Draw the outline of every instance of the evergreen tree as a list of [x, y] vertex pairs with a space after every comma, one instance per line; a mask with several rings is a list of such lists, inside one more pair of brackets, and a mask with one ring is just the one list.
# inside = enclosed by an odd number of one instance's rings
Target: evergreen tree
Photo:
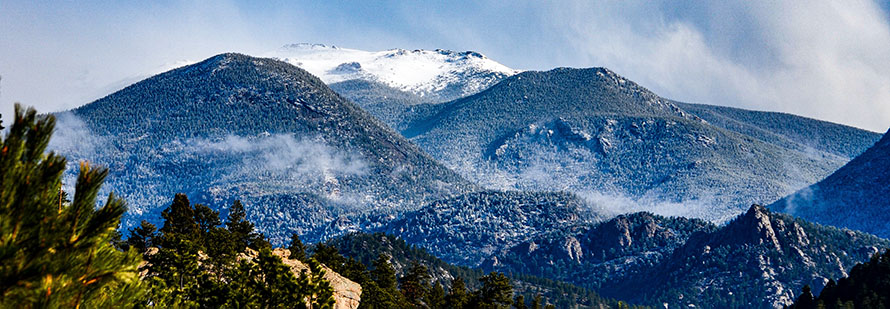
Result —
[[536, 294], [531, 303], [531, 309], [542, 309], [542, 297], [540, 294]]
[[194, 210], [191, 206], [187, 196], [184, 194], [180, 193], [175, 195], [173, 202], [167, 209], [163, 210], [161, 215], [164, 220], [164, 224], [160, 231], [168, 238], [175, 236], [194, 243], [200, 236], [198, 224], [195, 220]]
[[439, 281], [436, 281], [426, 296], [425, 301], [429, 308], [436, 309], [445, 308], [445, 292], [443, 287]]
[[134, 248], [136, 251], [144, 254], [148, 248], [152, 247], [152, 240], [155, 236], [156, 231], [156, 227], [152, 224], [145, 220], [143, 220], [138, 227], [130, 230], [130, 235], [127, 240], [127, 244], [130, 248]]
[[[333, 289], [323, 277], [324, 272], [320, 264], [313, 259], [305, 259], [309, 269], [298, 276], [277, 256], [272, 255], [270, 245], [259, 245], [259, 251], [247, 251], [248, 246], [268, 243], [262, 235], [253, 232], [253, 224], [244, 218], [242, 206], [237, 202], [232, 206], [225, 229], [221, 225], [218, 212], [199, 204], [191, 207], [186, 196], [180, 194], [175, 197], [172, 205], [162, 212], [165, 222], [159, 234], [150, 239], [156, 239], [158, 251], [149, 255], [148, 279], [152, 286], [149, 303], [162, 307], [209, 307], [287, 308], [294, 307], [329, 308], [333, 306]], [[239, 254], [247, 254], [247, 258], [238, 259]]]
[[469, 300], [469, 296], [466, 289], [465, 283], [463, 279], [459, 277], [452, 279], [451, 287], [445, 298], [445, 306], [448, 308], [454, 308], [458, 309], [463, 308], [468, 304]]
[[524, 296], [520, 294], [516, 296], [513, 302], [513, 304], [514, 308], [519, 309], [527, 309], [524, 297]]
[[474, 307], [483, 308], [508, 308], [512, 304], [513, 296], [512, 287], [508, 278], [502, 273], [491, 272], [490, 274], [481, 278], [482, 287], [473, 293], [472, 303]]
[[232, 234], [233, 241], [238, 251], [243, 251], [245, 248], [250, 247], [257, 250], [261, 247], [266, 247], [261, 236], [255, 230], [253, 223], [247, 220], [245, 210], [240, 200], [235, 200], [229, 210], [226, 226], [227, 230]]
[[425, 304], [424, 300], [430, 287], [429, 282], [431, 278], [426, 267], [418, 262], [413, 261], [411, 266], [404, 276], [400, 279], [400, 289], [408, 303], [418, 307], [424, 307]]
[[209, 207], [201, 204], [196, 204], [193, 211], [195, 224], [197, 225], [199, 233], [202, 237], [206, 237], [211, 232], [213, 228], [218, 227], [221, 223], [219, 217], [219, 212], [215, 211]]
[[95, 208], [99, 189], [108, 173], [106, 169], [91, 168], [89, 164], [82, 162], [75, 186], [74, 200], [69, 204], [62, 203], [61, 182], [66, 166], [66, 159], [53, 153], [44, 154], [56, 121], [52, 115], [38, 115], [34, 109], [24, 110], [16, 103], [14, 121], [0, 144], [0, 307], [70, 307], [129, 307], [146, 292], [139, 279], [138, 266], [142, 260], [135, 250], [120, 252], [111, 243], [125, 209], [125, 202], [111, 194], [101, 208]]
[[389, 308], [398, 307], [405, 307], [408, 305], [400, 291], [397, 288], [397, 280], [395, 270], [389, 262], [389, 257], [381, 253], [373, 263], [374, 269], [370, 271], [370, 276], [379, 291], [379, 295], [374, 296], [380, 304], [393, 304]]
[[796, 309], [816, 309], [816, 303], [810, 288], [807, 284], [803, 288], [802, 293], [797, 299], [792, 307]]
[[389, 262], [389, 258], [385, 254], [380, 254], [373, 264], [374, 268], [371, 272], [371, 277], [383, 291], [396, 291], [397, 280], [396, 279], [395, 270]]
[[290, 254], [289, 259], [295, 259], [303, 262], [306, 258], [306, 248], [296, 233], [293, 233], [291, 237], [291, 242], [289, 248]]

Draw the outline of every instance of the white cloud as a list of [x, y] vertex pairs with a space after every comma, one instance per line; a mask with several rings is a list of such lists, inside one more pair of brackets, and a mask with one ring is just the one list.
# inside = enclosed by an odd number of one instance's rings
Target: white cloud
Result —
[[890, 20], [886, 10], [869, 0], [803, 2], [799, 1], [582, 1], [532, 2], [468, 1], [464, 3], [398, 2], [347, 4], [308, 2], [259, 5], [233, 0], [208, 3], [177, 1], [160, 4], [96, 4], [0, 2], [0, 37], [11, 44], [0, 44], [0, 113], [9, 114], [16, 100], [49, 111], [75, 107], [108, 93], [169, 63], [185, 59], [199, 60], [220, 52], [235, 51], [258, 54], [295, 42], [323, 43], [365, 50], [432, 48], [476, 50], [512, 68], [544, 70], [557, 66], [583, 67], [606, 66], [664, 96], [678, 100], [757, 109], [783, 111], [848, 124], [883, 132], [890, 124]]
[[576, 57], [589, 64], [609, 67], [664, 96], [684, 101], [788, 112], [857, 126], [882, 132], [890, 125], [890, 61], [890, 28], [884, 11], [873, 2], [851, 1], [841, 3], [819, 2], [746, 2], [720, 1], [690, 4], [666, 1], [658, 7], [621, 3], [599, 4], [577, 3], [571, 8], [550, 9], [559, 37], [576, 49]]

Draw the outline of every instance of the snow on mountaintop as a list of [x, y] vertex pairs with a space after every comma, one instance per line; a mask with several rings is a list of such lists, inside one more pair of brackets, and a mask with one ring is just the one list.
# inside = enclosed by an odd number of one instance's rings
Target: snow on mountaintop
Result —
[[520, 72], [492, 60], [479, 53], [471, 51], [459, 52], [444, 50], [415, 50], [395, 49], [373, 52], [322, 45], [302, 43], [287, 45], [265, 56], [279, 59], [304, 69], [317, 76], [329, 84], [355, 79], [373, 80], [400, 90], [416, 94], [431, 102], [443, 102], [479, 92], [504, 78]]

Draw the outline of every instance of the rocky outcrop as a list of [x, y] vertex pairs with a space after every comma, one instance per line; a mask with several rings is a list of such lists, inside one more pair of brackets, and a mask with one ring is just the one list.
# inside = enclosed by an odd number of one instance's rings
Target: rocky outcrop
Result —
[[[322, 264], [324, 272], [324, 279], [329, 281], [334, 291], [335, 304], [334, 309], [354, 309], [358, 307], [360, 303], [360, 298], [362, 291], [362, 287], [357, 283], [352, 281], [347, 278], [340, 275]], [[308, 265], [304, 264], [300, 260], [289, 259], [290, 253], [289, 249], [280, 248], [272, 250], [272, 254], [281, 258], [284, 264], [288, 265], [294, 274], [298, 275], [304, 271], [310, 272]]]

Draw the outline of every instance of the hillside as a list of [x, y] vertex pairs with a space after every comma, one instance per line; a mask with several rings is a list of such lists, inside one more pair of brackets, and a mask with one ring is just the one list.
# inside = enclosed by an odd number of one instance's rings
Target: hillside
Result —
[[357, 79], [334, 83], [330, 85], [333, 90], [355, 103], [387, 125], [399, 132], [405, 129], [412, 122], [430, 115], [437, 109], [437, 104], [422, 103], [424, 99], [414, 94], [402, 91], [378, 82]]
[[504, 190], [571, 191], [616, 214], [641, 211], [700, 218], [720, 222], [728, 220], [743, 211], [753, 201], [768, 203], [829, 174], [849, 160], [845, 155], [757, 138], [741, 130], [731, 130], [715, 125], [605, 68], [579, 69], [560, 68], [544, 72], [524, 72], [510, 77], [486, 90], [471, 96], [435, 106], [401, 132], [445, 165], [487, 188]]
[[[59, 114], [59, 133], [52, 147], [75, 161], [86, 160], [109, 166], [111, 171], [106, 188], [124, 196], [132, 205], [123, 223], [125, 228], [144, 218], [156, 218], [159, 210], [175, 192], [187, 193], [196, 201], [218, 207], [236, 198], [244, 201], [250, 218], [275, 242], [281, 242], [292, 232], [298, 232], [311, 240], [377, 224], [402, 211], [414, 209], [427, 202], [473, 190], [474, 186], [441, 165], [357, 106], [330, 90], [322, 81], [303, 70], [282, 62], [236, 54], [222, 54], [198, 63], [157, 75], [72, 111]], [[329, 227], [338, 218], [336, 227]]]
[[[475, 289], [480, 285], [479, 279], [487, 273], [480, 270], [450, 264], [440, 259], [423, 249], [409, 245], [403, 240], [395, 236], [381, 233], [368, 234], [364, 233], [353, 233], [331, 239], [326, 243], [339, 249], [339, 253], [347, 257], [354, 258], [366, 266], [371, 266], [373, 262], [381, 254], [389, 256], [398, 276], [404, 274], [413, 262], [418, 262], [428, 267], [431, 278], [449, 288], [452, 279], [460, 277], [465, 280], [468, 288]], [[515, 293], [522, 295], [529, 301], [539, 294], [544, 298], [545, 302], [553, 304], [560, 308], [617, 308], [618, 301], [601, 297], [593, 291], [562, 282], [526, 275], [515, 274], [510, 276]]]
[[562, 193], [550, 193], [483, 191], [461, 195], [433, 202], [416, 211], [410, 212], [384, 226], [382, 230], [395, 235], [411, 244], [422, 247], [446, 261], [460, 265], [476, 266], [493, 253], [537, 236], [570, 231], [586, 224], [603, 219], [598, 214], [591, 210], [585, 202], [572, 194]]
[[804, 285], [810, 285], [817, 292], [832, 278], [845, 275], [856, 263], [868, 260], [871, 255], [890, 246], [890, 241], [866, 234], [811, 223], [782, 214], [771, 213], [761, 206], [756, 205], [724, 226], [716, 227], [700, 221], [681, 218], [666, 218], [644, 213], [622, 216], [595, 226], [585, 232], [553, 237], [538, 238], [493, 256], [484, 268], [498, 271], [527, 273], [532, 275], [551, 274], [549, 278], [573, 283], [596, 290], [603, 295], [642, 304], [657, 305], [665, 303], [672, 307], [741, 308], [772, 308], [790, 304]]
[[890, 133], [885, 135], [869, 149], [824, 179], [776, 202], [768, 207], [774, 210], [784, 212], [809, 220], [823, 224], [859, 230], [885, 237], [890, 237], [890, 192], [890, 141]]
[[674, 102], [681, 108], [705, 120], [710, 124], [764, 141], [782, 147], [806, 151], [808, 148], [852, 159], [870, 147], [881, 138], [880, 134], [843, 125], [784, 113], [756, 111], [720, 106]]

